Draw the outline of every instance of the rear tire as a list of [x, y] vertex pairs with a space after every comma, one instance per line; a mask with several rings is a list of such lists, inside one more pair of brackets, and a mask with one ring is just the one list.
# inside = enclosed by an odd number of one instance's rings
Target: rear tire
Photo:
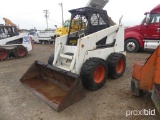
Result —
[[139, 48], [139, 44], [137, 40], [133, 39], [129, 39], [125, 41], [125, 49], [127, 52], [134, 53], [138, 52]]
[[46, 41], [40, 40], [40, 43], [44, 45], [45, 43], [46, 45]]
[[51, 54], [51, 55], [48, 60], [48, 64], [52, 65], [52, 64], [54, 60], [54, 54]]
[[81, 69], [81, 71], [80, 75], [82, 79], [83, 86], [88, 89], [94, 91], [99, 89], [105, 84], [108, 74], [108, 68], [106, 63], [103, 59], [97, 58], [89, 58], [91, 59], [87, 60], [86, 61], [83, 65]]
[[50, 41], [50, 44], [53, 44], [53, 41]]
[[109, 76], [114, 79], [115, 79], [123, 75], [124, 72], [126, 67], [126, 57], [121, 53], [112, 53], [108, 56], [107, 61], [107, 62], [109, 70]]

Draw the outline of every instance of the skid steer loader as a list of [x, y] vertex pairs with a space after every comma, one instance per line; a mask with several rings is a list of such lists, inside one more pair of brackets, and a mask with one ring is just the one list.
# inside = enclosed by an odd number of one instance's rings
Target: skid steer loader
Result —
[[1, 26], [0, 27], [0, 62], [13, 59], [17, 59], [25, 57], [28, 55], [28, 52], [33, 50], [33, 42], [31, 36], [30, 36], [25, 33], [19, 33], [17, 27], [13, 26], [9, 26], [3, 25]]
[[20, 80], [26, 87], [38, 96], [57, 111], [61, 111], [68, 106], [76, 102], [77, 102], [85, 97], [84, 87], [90, 90], [97, 90], [101, 88], [105, 83], [109, 75], [113, 79], [120, 77], [124, 73], [126, 65], [126, 60], [124, 48], [124, 27], [120, 21], [119, 25], [110, 26], [108, 20], [108, 16], [106, 11], [89, 7], [85, 7], [81, 8], [75, 9], [69, 11], [71, 14], [71, 21], [74, 19], [79, 19], [79, 24], [85, 23], [85, 28], [81, 27], [73, 33], [71, 33], [71, 29], [77, 29], [70, 26], [68, 35], [57, 37], [55, 43], [55, 50], [54, 55], [51, 55], [48, 61], [48, 64], [45, 64], [39, 61], [35, 61], [28, 71], [24, 74]]

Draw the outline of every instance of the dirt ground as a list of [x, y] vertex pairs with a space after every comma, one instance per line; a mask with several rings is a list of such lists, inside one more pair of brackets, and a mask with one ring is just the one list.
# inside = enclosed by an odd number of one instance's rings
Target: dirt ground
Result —
[[154, 116], [148, 115], [149, 116], [142, 115], [138, 115], [126, 116], [126, 111], [137, 110], [144, 110], [142, 109], [150, 110], [154, 110], [155, 107], [151, 100], [150, 96], [141, 97], [137, 97], [133, 96], [131, 92], [130, 87], [132, 72], [132, 67], [134, 62], [139, 61], [143, 61], [151, 54], [150, 52], [132, 53], [127, 53], [127, 65], [126, 70], [123, 76], [118, 79], [114, 80], [108, 78], [108, 79], [104, 87], [97, 91], [92, 92], [92, 91], [85, 90], [86, 94], [85, 98], [79, 102], [67, 108], [61, 112], [57, 112], [53, 109], [32, 93], [25, 87], [19, 81], [22, 76], [35, 60], [39, 60], [45, 63], [47, 63], [48, 58], [53, 51], [53, 45], [46, 45], [36, 44], [34, 50], [25, 58], [5, 61], [0, 63], [0, 120], [151, 120], [149, 119], [156, 120], [160, 120], [160, 117], [157, 112]]

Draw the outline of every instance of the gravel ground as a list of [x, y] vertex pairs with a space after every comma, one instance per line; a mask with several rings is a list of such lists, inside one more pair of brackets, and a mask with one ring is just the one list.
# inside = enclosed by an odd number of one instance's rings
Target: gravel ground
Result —
[[32, 93], [19, 82], [19, 81], [22, 76], [35, 60], [39, 60], [45, 63], [47, 63], [48, 58], [53, 51], [53, 45], [46, 45], [36, 44], [34, 50], [25, 58], [5, 61], [0, 63], [0, 120], [151, 120], [149, 119], [156, 120], [160, 120], [160, 117], [157, 112], [155, 116], [148, 115], [150, 116], [138, 115], [130, 116], [126, 117], [126, 111], [128, 112], [132, 110], [140, 110], [144, 109], [149, 110], [149, 109], [154, 111], [155, 107], [151, 100], [150, 96], [141, 97], [137, 97], [133, 96], [131, 92], [130, 87], [132, 72], [133, 63], [137, 61], [143, 61], [152, 53], [146, 52], [133, 54], [129, 53], [127, 55], [127, 65], [126, 70], [123, 76], [116, 80], [108, 79], [104, 87], [97, 91], [92, 92], [92, 91], [85, 90], [86, 94], [86, 98], [79, 102], [67, 108], [61, 112], [57, 112]]

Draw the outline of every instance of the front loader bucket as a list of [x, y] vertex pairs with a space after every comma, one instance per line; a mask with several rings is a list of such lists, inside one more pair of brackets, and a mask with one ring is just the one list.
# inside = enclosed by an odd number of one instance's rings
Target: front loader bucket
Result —
[[63, 70], [53, 66], [52, 65], [44, 64], [38, 61], [35, 61], [25, 74], [24, 74], [20, 80], [22, 83], [24, 85], [35, 94], [43, 100], [57, 111], [59, 112], [60, 111], [74, 103], [77, 102], [85, 97], [85, 93], [83, 87], [80, 76], [77, 75], [68, 71]]

